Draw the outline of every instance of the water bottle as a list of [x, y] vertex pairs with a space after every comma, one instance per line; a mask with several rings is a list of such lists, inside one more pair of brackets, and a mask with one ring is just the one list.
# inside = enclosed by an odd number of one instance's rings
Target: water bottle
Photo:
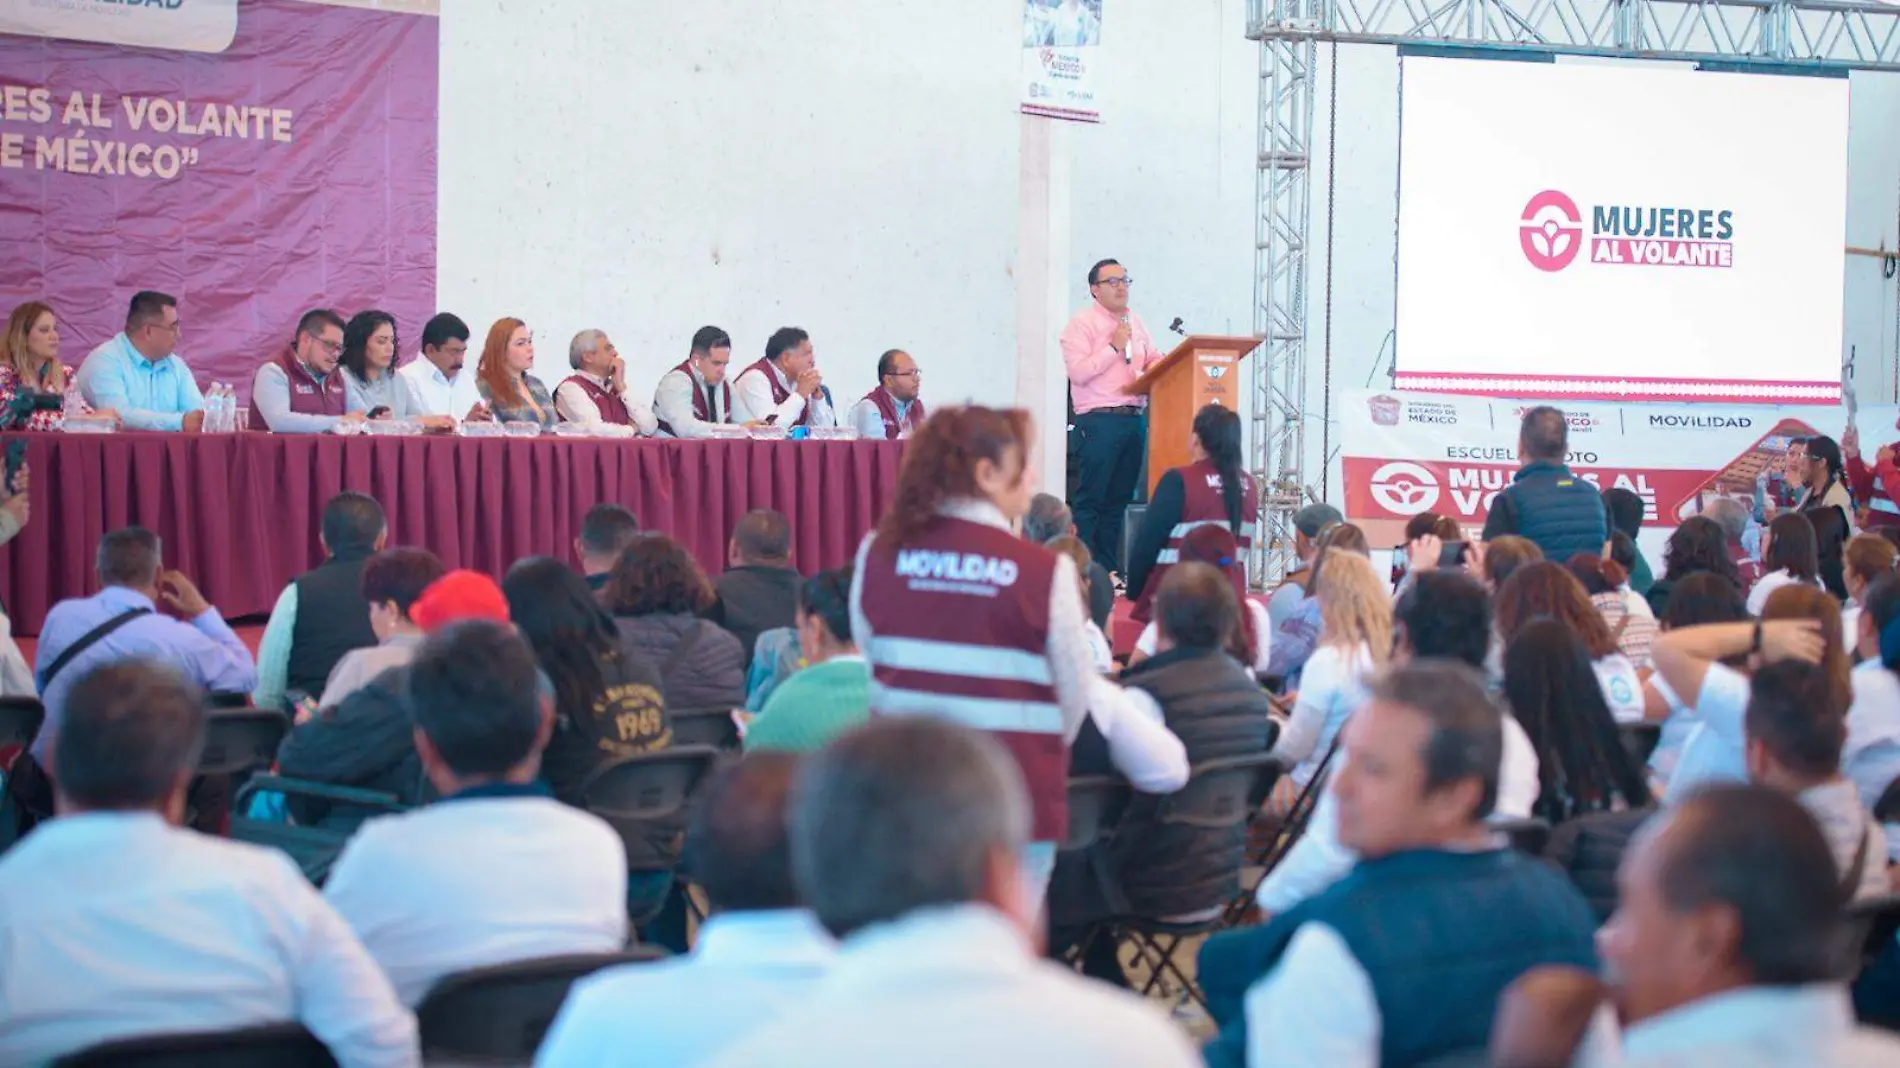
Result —
[[221, 387], [220, 383], [214, 382], [204, 397], [204, 416], [201, 432], [205, 434], [212, 434], [220, 432], [219, 394]]

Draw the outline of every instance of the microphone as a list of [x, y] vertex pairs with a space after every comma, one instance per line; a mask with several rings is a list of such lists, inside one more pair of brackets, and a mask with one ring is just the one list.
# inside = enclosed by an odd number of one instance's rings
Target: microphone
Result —
[[[1132, 364], [1132, 331], [1128, 342], [1124, 347], [1123, 353], [1125, 364]], [[1131, 327], [1131, 318], [1126, 312], [1118, 316], [1120, 324], [1124, 327]]]
[[1187, 334], [1183, 327], [1183, 319], [1177, 316], [1173, 320], [1168, 329], [1173, 332], [1186, 338]]

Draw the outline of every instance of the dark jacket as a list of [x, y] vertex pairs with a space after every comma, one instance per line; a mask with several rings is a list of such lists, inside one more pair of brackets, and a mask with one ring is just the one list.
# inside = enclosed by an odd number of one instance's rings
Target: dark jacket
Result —
[[[1179, 915], [1223, 904], [1239, 891], [1238, 877], [1245, 850], [1246, 826], [1201, 828], [1163, 822], [1168, 798], [1137, 793], [1129, 802], [1110, 839], [1092, 849], [1098, 856], [1072, 854], [1061, 856], [1050, 886], [1051, 923], [1062, 926], [1092, 922], [1122, 911], [1149, 918]], [[1221, 650], [1182, 648], [1147, 659], [1122, 674], [1123, 685], [1148, 692], [1162, 708], [1166, 725], [1183, 743], [1191, 766], [1219, 758], [1266, 752], [1278, 731], [1269, 718], [1270, 700], [1244, 668]], [[1090, 721], [1070, 751], [1073, 775], [1114, 774], [1105, 743]]]
[[1092, 560], [1087, 578], [1089, 582], [1089, 615], [1094, 622], [1107, 636], [1116, 598], [1111, 576], [1107, 569], [1098, 562]]
[[543, 754], [540, 776], [563, 802], [583, 808], [582, 787], [591, 773], [609, 762], [664, 748], [672, 743], [670, 722], [666, 716], [658, 667], [640, 651], [623, 629], [617, 650], [601, 663], [602, 691], [581, 708], [557, 707], [556, 728]]
[[639, 617], [617, 616], [614, 621], [629, 644], [658, 667], [664, 689], [665, 707], [670, 710], [736, 709], [745, 707], [745, 658], [738, 640], [720, 626], [687, 614], [653, 614]]
[[377, 645], [377, 638], [368, 621], [368, 606], [361, 592], [361, 576], [371, 553], [364, 551], [338, 554], [294, 580], [298, 605], [287, 668], [287, 690], [300, 690], [314, 697], [322, 692], [333, 669], [348, 651]]
[[1544, 851], [1545, 858], [1566, 874], [1586, 900], [1599, 922], [1606, 922], [1618, 903], [1616, 873], [1623, 855], [1637, 830], [1656, 811], [1653, 807], [1627, 811], [1592, 813], [1569, 820], [1554, 829]]
[[1533, 460], [1518, 471], [1513, 480], [1494, 500], [1482, 534], [1485, 541], [1513, 533], [1536, 543], [1547, 560], [1562, 564], [1578, 553], [1600, 556], [1608, 534], [1606, 510], [1597, 486], [1572, 474], [1566, 465]]
[[746, 663], [750, 663], [759, 633], [773, 629], [792, 626], [803, 580], [799, 572], [789, 567], [743, 565], [729, 568], [714, 581], [715, 603], [706, 613], [706, 618], [726, 629], [741, 643]]
[[[333, 708], [325, 709], [289, 731], [278, 752], [278, 771], [287, 777], [394, 794], [403, 803], [416, 804], [435, 796], [424, 774], [413, 744], [413, 724], [406, 701], [407, 667], [394, 667], [381, 674]], [[364, 814], [292, 797], [290, 811], [299, 823], [351, 826], [362, 820]]]

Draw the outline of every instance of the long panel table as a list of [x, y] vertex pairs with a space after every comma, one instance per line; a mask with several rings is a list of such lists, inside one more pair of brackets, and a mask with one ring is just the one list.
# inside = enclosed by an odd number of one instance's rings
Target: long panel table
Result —
[[806, 573], [847, 563], [892, 496], [902, 444], [876, 441], [631, 441], [606, 439], [286, 436], [252, 433], [200, 436], [142, 433], [102, 435], [44, 433], [25, 436], [32, 470], [33, 519], [17, 538], [0, 549], [0, 592], [17, 634], [36, 634], [52, 603], [95, 590], [93, 551], [104, 532], [137, 523], [162, 536], [167, 566], [182, 569], [228, 617], [269, 613], [286, 582], [319, 561], [318, 523], [325, 501], [345, 488], [369, 493], [389, 515], [389, 544], [427, 547], [453, 566], [500, 575], [518, 558], [539, 553], [569, 559], [585, 511], [604, 500], [629, 506], [644, 527], [679, 538], [711, 574], [723, 569], [731, 527], [750, 508], [776, 508], [791, 519], [797, 565]]

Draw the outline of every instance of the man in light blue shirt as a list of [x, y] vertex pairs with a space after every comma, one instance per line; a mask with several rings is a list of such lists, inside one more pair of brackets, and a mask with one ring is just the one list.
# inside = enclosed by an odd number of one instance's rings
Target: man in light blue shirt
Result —
[[[61, 722], [67, 691], [95, 667], [138, 657], [173, 667], [191, 682], [208, 691], [248, 693], [257, 685], [257, 674], [251, 653], [189, 579], [179, 572], [162, 570], [160, 540], [144, 528], [131, 527], [106, 534], [97, 551], [97, 574], [102, 590], [92, 597], [65, 600], [54, 606], [47, 616], [38, 644], [35, 678], [45, 709], [45, 719], [31, 753], [44, 767], [48, 745]], [[121, 619], [116, 627], [68, 658], [66, 651], [106, 624]], [[155, 611], [160, 600], [177, 618]]]
[[787, 806], [798, 758], [790, 753], [757, 753], [713, 778], [699, 804], [687, 840], [696, 879], [709, 896], [714, 914], [701, 929], [692, 954], [660, 963], [629, 965], [599, 973], [574, 988], [536, 1058], [537, 1068], [605, 1068], [626, 1062], [627, 1050], [637, 1049], [648, 1064], [698, 1064], [803, 999], [833, 963], [833, 940], [810, 912], [798, 906], [789, 857]]
[[85, 360], [74, 377], [80, 392], [94, 408], [117, 411], [126, 429], [198, 433], [203, 422], [203, 396], [186, 363], [173, 352], [181, 330], [175, 297], [154, 291], [141, 291], [131, 299], [124, 331], [96, 348]]

